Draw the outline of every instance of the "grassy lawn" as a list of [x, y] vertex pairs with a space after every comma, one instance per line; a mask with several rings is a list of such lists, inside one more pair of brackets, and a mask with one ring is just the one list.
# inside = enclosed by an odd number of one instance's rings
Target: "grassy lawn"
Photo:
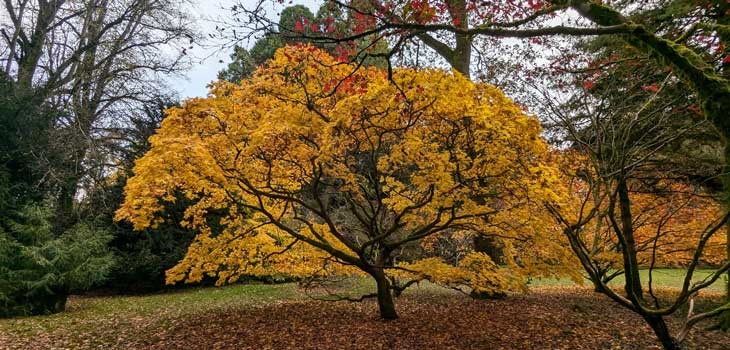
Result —
[[176, 320], [194, 316], [202, 312], [225, 312], [248, 306], [262, 305], [279, 301], [305, 297], [291, 284], [271, 285], [257, 284], [243, 284], [216, 288], [194, 288], [175, 292], [138, 296], [71, 297], [67, 305], [67, 311], [55, 315], [9, 319], [0, 319], [0, 349], [5, 349], [3, 338], [11, 336], [18, 339], [31, 339], [50, 334], [62, 332], [69, 336], [67, 348], [92, 348], [115, 344], [122, 341], [115, 330], [122, 329], [134, 329], [137, 336], [145, 336], [169, 325]]
[[[428, 283], [417, 284], [396, 301], [402, 319], [387, 324], [378, 320], [376, 304], [372, 301], [360, 303], [314, 301], [311, 296], [324, 296], [322, 288], [306, 291], [296, 284], [242, 284], [217, 288], [195, 288], [167, 293], [142, 296], [71, 297], [67, 312], [54, 315], [0, 320], [0, 349], [278, 349], [323, 348], [385, 349], [390, 348], [413, 349], [432, 347], [462, 349], [493, 349], [531, 348], [540, 344], [556, 349], [651, 348], [655, 345], [651, 333], [638, 318], [602, 297], [591, 292], [588, 286], [576, 287], [568, 280], [535, 280], [531, 294], [514, 296], [502, 301], [475, 301], [460, 294]], [[699, 330], [692, 339], [697, 349], [721, 349], [730, 343], [730, 337], [722, 333], [709, 333]], [[359, 279], [341, 282], [334, 286], [336, 292], [352, 295], [375, 290], [372, 281]], [[655, 272], [656, 284], [669, 286], [677, 283], [682, 273], [670, 270], [660, 270]], [[715, 285], [713, 291], [722, 292], [722, 285]]]
[[[680, 289], [685, 275], [685, 271], [680, 269], [654, 269], [651, 274], [652, 280], [652, 284], [655, 288], [666, 289]], [[546, 279], [533, 279], [529, 284], [534, 287], [559, 286], [571, 286], [575, 284], [571, 279], [556, 279], [548, 278]], [[726, 281], [726, 277], [724, 276], [704, 290], [713, 293], [724, 293]], [[697, 270], [694, 274], [692, 282], [700, 282], [711, 274], [714, 270]], [[649, 270], [645, 269], [640, 271], [642, 282], [647, 288], [649, 279]], [[617, 276], [610, 284], [614, 286], [621, 286], [624, 282], [623, 276]], [[586, 280], [583, 285], [590, 286], [590, 281]]]

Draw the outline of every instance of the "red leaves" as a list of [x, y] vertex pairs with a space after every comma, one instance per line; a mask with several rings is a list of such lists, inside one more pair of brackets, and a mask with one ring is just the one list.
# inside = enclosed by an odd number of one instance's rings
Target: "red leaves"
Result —
[[702, 112], [700, 107], [695, 105], [692, 105], [687, 107], [687, 110], [696, 116], [702, 116]]
[[354, 26], [352, 30], [354, 34], [359, 34], [371, 29], [375, 26], [377, 20], [374, 16], [355, 11], [353, 14]]
[[595, 86], [595, 82], [592, 80], [585, 80], [583, 84], [583, 88], [588, 91], [592, 90]]
[[540, 0], [527, 0], [527, 4], [532, 11], [537, 11], [545, 7], [548, 5], [546, 1]]
[[[304, 32], [305, 28], [311, 31], [312, 32], [318, 32], [320, 28], [318, 24], [316, 23], [312, 23], [307, 19], [306, 18], [299, 20], [295, 21], [294, 31], [299, 32]], [[331, 27], [331, 22], [327, 26], [327, 28]], [[334, 21], [333, 18], [332, 21]]]
[[436, 8], [431, 6], [428, 0], [413, 0], [408, 4], [413, 12], [413, 16], [414, 20], [418, 23], [427, 23], [432, 21], [436, 16]]
[[356, 48], [353, 42], [341, 42], [333, 51], [333, 56], [337, 61], [344, 62], [349, 62], [351, 53], [355, 53], [354, 52]]
[[362, 94], [366, 92], [368, 85], [365, 79], [362, 75], [358, 74], [353, 74], [353, 75], [342, 80], [333, 79], [327, 82], [323, 86], [323, 93], [331, 93], [336, 88], [338, 93], [351, 94]]
[[324, 20], [323, 25], [325, 29], [323, 30], [327, 33], [331, 33], [334, 32], [335, 29], [334, 24], [334, 18], [330, 16], [331, 17], [328, 17]]
[[647, 92], [655, 93], [659, 91], [659, 88], [657, 84], [655, 83], [651, 83], [653, 84], [646, 85], [642, 85], [642, 90], [646, 91]]

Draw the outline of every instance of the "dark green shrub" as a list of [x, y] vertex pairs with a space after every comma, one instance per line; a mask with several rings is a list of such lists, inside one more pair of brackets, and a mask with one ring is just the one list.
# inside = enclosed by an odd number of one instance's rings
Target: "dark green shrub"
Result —
[[113, 258], [107, 247], [111, 237], [108, 233], [98, 230], [87, 224], [77, 224], [59, 236], [52, 234], [49, 218], [54, 214], [47, 206], [31, 205], [26, 207], [18, 214], [19, 220], [8, 221], [8, 230], [0, 229], [0, 317], [48, 314], [64, 311], [67, 297], [70, 293], [85, 290], [105, 279], [113, 264]]

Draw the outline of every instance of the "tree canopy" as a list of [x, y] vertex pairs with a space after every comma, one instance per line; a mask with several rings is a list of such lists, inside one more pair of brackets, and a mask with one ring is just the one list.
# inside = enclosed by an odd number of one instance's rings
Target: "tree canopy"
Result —
[[[384, 71], [339, 62], [311, 45], [279, 49], [273, 60], [239, 85], [219, 81], [209, 97], [188, 100], [182, 107], [170, 109], [157, 135], [151, 138], [152, 148], [135, 166], [135, 175], [127, 184], [125, 202], [117, 213], [117, 220], [130, 220], [138, 230], [161, 223], [159, 215], [179, 191], [195, 203], [187, 208], [184, 225], [201, 230], [182, 262], [167, 273], [169, 282], [200, 280], [204, 274], [217, 276], [220, 283], [231, 282], [243, 275], [278, 271], [302, 277], [334, 271], [370, 274], [377, 282], [382, 317], [396, 318], [391, 292], [399, 288], [395, 275], [470, 286], [475, 289], [494, 290], [510, 283], [508, 273], [547, 271], [527, 264], [536, 253], [519, 247], [538, 246], [556, 267], [566, 259], [558, 238], [534, 227], [545, 222], [532, 220], [531, 209], [545, 201], [560, 201], [558, 171], [548, 163], [548, 145], [541, 139], [539, 121], [526, 115], [497, 89], [487, 84], [474, 84], [461, 74], [435, 70], [395, 69], [392, 82]], [[436, 234], [456, 232], [473, 235], [493, 235], [504, 241], [511, 269], [500, 269], [486, 254], [474, 253], [454, 267], [437, 258], [426, 261], [398, 261], [402, 250]]]

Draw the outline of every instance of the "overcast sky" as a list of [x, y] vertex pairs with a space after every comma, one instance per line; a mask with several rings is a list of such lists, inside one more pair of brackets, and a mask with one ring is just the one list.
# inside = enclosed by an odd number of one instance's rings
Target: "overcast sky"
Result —
[[[217, 72], [224, 68], [230, 61], [231, 48], [221, 48], [215, 42], [211, 42], [208, 34], [214, 32], [216, 24], [212, 20], [223, 18], [230, 15], [229, 9], [235, 0], [221, 0], [217, 1], [203, 0], [192, 0], [193, 4], [189, 12], [196, 17], [202, 34], [206, 40], [205, 45], [196, 45], [192, 50], [188, 50], [188, 54], [193, 60], [193, 67], [186, 73], [187, 78], [174, 79], [173, 84], [182, 99], [199, 96], [206, 96], [208, 91], [207, 86], [211, 81], [216, 80]], [[303, 4], [315, 9], [321, 0], [300, 0], [292, 1], [292, 5], [285, 2], [285, 6]], [[245, 5], [247, 1], [254, 5], [256, 0], [242, 0]], [[266, 11], [270, 13], [278, 13], [280, 9], [272, 11]], [[241, 43], [244, 47], [246, 43]]]
[[198, 0], [193, 0], [193, 4], [191, 8], [190, 12], [197, 20], [201, 33], [204, 38], [206, 46], [195, 45], [192, 50], [188, 50], [188, 56], [192, 58], [193, 62], [192, 68], [186, 73], [186, 78], [173, 79], [174, 88], [180, 93], [181, 98], [187, 98], [206, 95], [208, 90], [206, 86], [208, 83], [216, 79], [217, 72], [225, 67], [229, 60], [229, 50], [224, 49], [208, 48], [209, 40], [208, 34], [215, 30], [215, 24], [209, 20], [228, 15], [228, 12], [222, 9], [230, 6], [231, 0], [220, 1]]

